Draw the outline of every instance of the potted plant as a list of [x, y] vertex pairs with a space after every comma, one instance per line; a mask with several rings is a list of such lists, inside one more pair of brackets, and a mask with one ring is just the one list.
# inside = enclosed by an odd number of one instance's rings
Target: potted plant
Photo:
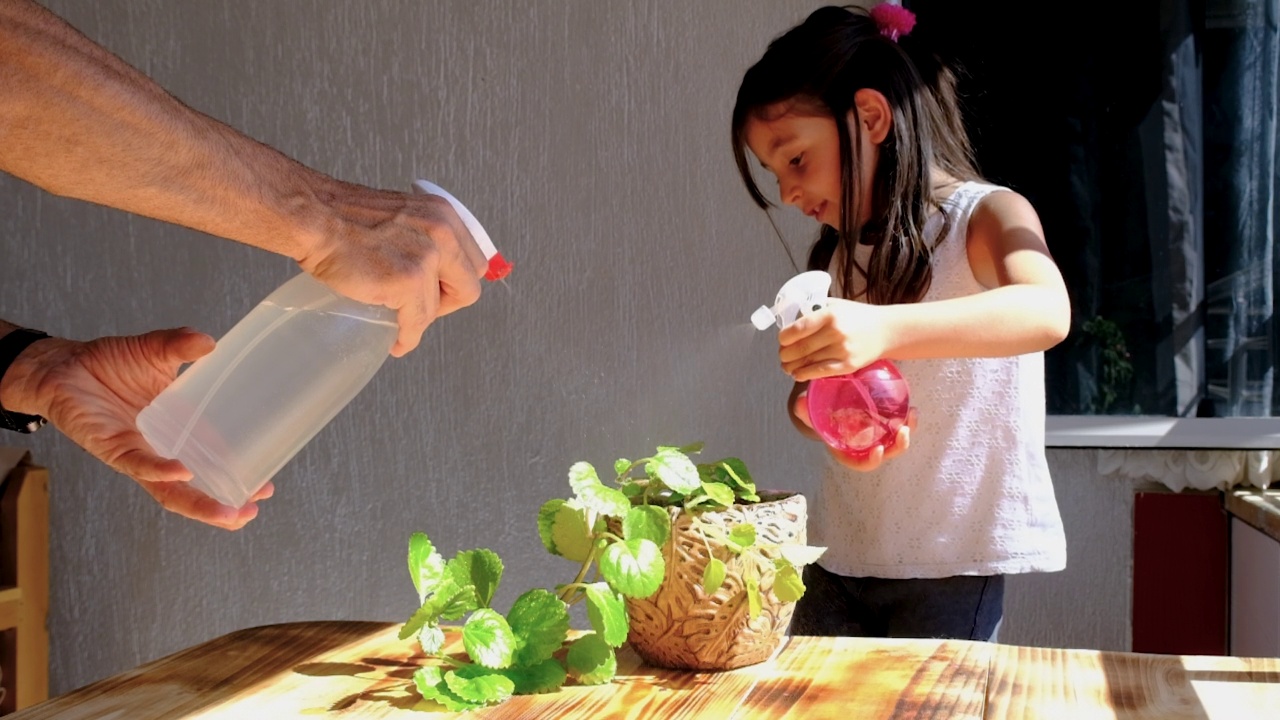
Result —
[[[606, 683], [616, 675], [616, 649], [628, 642], [642, 659], [657, 666], [709, 670], [734, 668], [768, 659], [784, 637], [795, 601], [805, 592], [798, 569], [820, 556], [824, 549], [805, 545], [805, 499], [797, 493], [758, 493], [744, 463], [735, 457], [697, 464], [688, 456], [702, 450], [702, 443], [681, 447], [658, 447], [654, 455], [637, 460], [617, 459], [611, 484], [604, 483], [591, 463], [575, 462], [568, 475], [573, 497], [548, 500], [538, 514], [538, 533], [546, 550], [579, 564], [575, 578], [553, 590], [533, 589], [519, 596], [505, 617], [488, 606], [504, 569], [496, 553], [482, 549], [466, 551], [446, 561], [422, 532], [410, 539], [408, 564], [421, 605], [399, 632], [402, 640], [416, 636], [424, 652], [440, 662], [417, 669], [413, 680], [422, 696], [456, 712], [501, 702], [512, 695], [555, 691], [570, 678], [581, 684]], [[465, 619], [460, 631], [469, 662], [445, 654], [442, 624]], [[570, 639], [568, 605], [585, 601], [591, 629]]]

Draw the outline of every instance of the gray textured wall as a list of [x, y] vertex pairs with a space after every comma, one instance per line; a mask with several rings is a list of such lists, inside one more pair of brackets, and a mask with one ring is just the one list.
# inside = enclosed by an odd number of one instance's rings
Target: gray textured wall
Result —
[[[52, 430], [35, 435], [27, 445], [52, 471], [52, 689], [56, 694], [236, 629], [265, 623], [325, 618], [402, 620], [415, 608], [403, 557], [410, 532], [426, 530], [445, 552], [487, 546], [503, 556], [508, 571], [495, 603], [502, 609], [523, 589], [570, 580], [565, 562], [546, 555], [536, 538], [535, 511], [542, 501], [565, 492], [568, 465], [582, 458], [603, 466], [662, 444], [706, 439], [709, 453], [743, 456], [763, 485], [809, 491], [822, 454], [793, 432], [781, 408], [789, 387], [776, 365], [774, 336], [749, 329], [746, 316], [793, 273], [769, 226], [739, 185], [727, 141], [728, 114], [741, 73], [772, 37], [804, 16], [812, 2], [765, 0], [460, 0], [447, 2], [304, 0], [186, 2], [50, 0], [50, 7], [190, 104], [321, 170], [350, 181], [402, 188], [415, 176], [435, 179], [470, 206], [515, 267], [508, 291], [492, 286], [478, 304], [433, 326], [415, 354], [388, 363], [365, 391], [276, 477], [277, 494], [247, 528], [232, 535], [167, 514], [130, 481], [114, 474]], [[218, 336], [296, 270], [286, 259], [168, 225], [53, 196], [0, 175], [0, 317], [77, 339], [188, 324]], [[804, 249], [813, 232], [789, 213], [782, 224], [795, 249]], [[1036, 636], [1033, 628], [1010, 619], [1004, 639]], [[1012, 606], [1040, 608], [1033, 585]], [[1087, 646], [1087, 633], [1056, 641]]]
[[1132, 646], [1131, 639], [1134, 494], [1140, 482], [1114, 475], [1104, 476], [1098, 472], [1098, 450], [1085, 449], [1049, 449], [1048, 458], [1069, 548], [1066, 569], [1056, 573], [1011, 576], [1006, 583], [1005, 621], [999, 634], [1002, 642], [1036, 646], [1128, 651]]

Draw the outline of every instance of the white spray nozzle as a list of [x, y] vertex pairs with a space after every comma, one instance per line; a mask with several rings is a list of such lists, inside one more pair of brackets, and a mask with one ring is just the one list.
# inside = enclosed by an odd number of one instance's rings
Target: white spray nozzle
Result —
[[802, 315], [807, 315], [826, 306], [831, 282], [830, 275], [824, 271], [809, 271], [800, 274], [787, 281], [779, 291], [772, 307], [762, 306], [752, 313], [751, 322], [759, 330], [765, 330], [775, 324], [780, 328], [784, 328], [796, 321]]
[[439, 196], [447, 200], [462, 220], [488, 261], [488, 267], [484, 278], [491, 281], [503, 279], [510, 273], [512, 266], [497, 250], [488, 234], [475, 217], [462, 203], [438, 185], [426, 180], [419, 179], [412, 183], [414, 190], [420, 193]]
[[776, 314], [773, 308], [763, 305], [751, 314], [751, 321], [757, 330], [765, 330], [774, 325], [777, 320]]

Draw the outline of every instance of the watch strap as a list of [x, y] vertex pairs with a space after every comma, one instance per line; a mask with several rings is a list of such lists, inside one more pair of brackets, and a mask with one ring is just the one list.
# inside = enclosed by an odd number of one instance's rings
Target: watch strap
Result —
[[[34, 330], [20, 328], [12, 331], [0, 338], [0, 380], [2, 380], [9, 367], [24, 350], [34, 342], [49, 337], [46, 333]], [[34, 433], [47, 422], [44, 417], [8, 411], [0, 404], [0, 429], [23, 433]]]

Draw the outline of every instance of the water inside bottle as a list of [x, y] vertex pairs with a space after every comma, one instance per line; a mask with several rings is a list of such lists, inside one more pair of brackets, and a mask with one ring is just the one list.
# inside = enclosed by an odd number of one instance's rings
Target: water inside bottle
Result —
[[898, 430], [905, 423], [910, 411], [908, 383], [891, 363], [879, 361], [856, 372], [847, 375], [821, 378], [811, 381], [807, 395], [807, 407], [813, 428], [827, 444], [852, 457], [865, 457], [877, 444], [889, 449], [895, 443]]
[[307, 303], [279, 303], [273, 295], [259, 305], [219, 341], [217, 349], [184, 372], [158, 400], [138, 415], [138, 427], [160, 455], [179, 458], [195, 474], [192, 486], [226, 505], [240, 507], [354, 397], [383, 363], [398, 329], [390, 310], [361, 305], [327, 292]]

